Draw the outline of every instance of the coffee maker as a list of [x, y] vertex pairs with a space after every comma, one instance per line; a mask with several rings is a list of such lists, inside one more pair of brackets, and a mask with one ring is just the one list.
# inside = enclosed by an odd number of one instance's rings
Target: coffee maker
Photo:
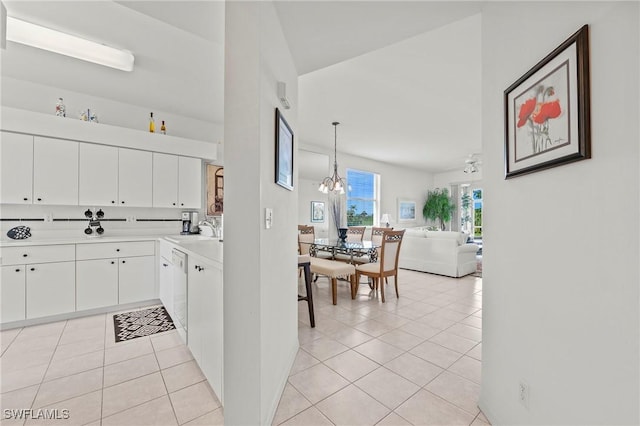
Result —
[[182, 212], [182, 225], [181, 234], [185, 235], [190, 234], [195, 234], [199, 232], [198, 227], [198, 212], [192, 211]]

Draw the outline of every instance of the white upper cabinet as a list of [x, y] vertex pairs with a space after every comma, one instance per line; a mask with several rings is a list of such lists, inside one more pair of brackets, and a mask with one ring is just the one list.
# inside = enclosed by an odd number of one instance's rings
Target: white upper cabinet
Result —
[[202, 160], [198, 158], [184, 157], [179, 157], [178, 173], [179, 191], [179, 207], [184, 208], [189, 208], [200, 209], [202, 206]]
[[153, 207], [178, 207], [178, 156], [167, 154], [157, 153], [153, 153]]
[[79, 149], [79, 205], [96, 206], [118, 205], [118, 148], [101, 145], [81, 143]]
[[78, 205], [78, 161], [79, 143], [77, 142], [34, 136], [33, 168], [33, 204]]
[[33, 136], [13, 133], [0, 132], [0, 177], [1, 197], [0, 202], [4, 203], [23, 204], [32, 204], [33, 166]]
[[119, 205], [127, 207], [152, 207], [152, 153], [150, 152], [119, 148], [119, 165], [118, 182], [119, 192]]

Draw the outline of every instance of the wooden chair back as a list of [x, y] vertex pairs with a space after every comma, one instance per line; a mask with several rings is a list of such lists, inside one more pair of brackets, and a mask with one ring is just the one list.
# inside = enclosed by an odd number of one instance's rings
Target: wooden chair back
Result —
[[387, 231], [383, 233], [382, 242], [379, 261], [380, 265], [380, 273], [388, 276], [390, 271], [395, 271], [394, 275], [397, 274], [399, 254], [402, 241], [405, 230], [398, 231]]
[[311, 245], [315, 239], [315, 231], [313, 226], [302, 225], [298, 225], [298, 246], [299, 254], [304, 255], [309, 254], [309, 250]]
[[347, 232], [347, 237], [346, 241], [349, 242], [362, 242], [366, 228], [365, 226], [349, 226]]

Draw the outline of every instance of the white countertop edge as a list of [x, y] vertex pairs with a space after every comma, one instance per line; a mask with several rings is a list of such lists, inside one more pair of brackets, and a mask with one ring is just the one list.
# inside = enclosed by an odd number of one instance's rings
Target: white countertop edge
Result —
[[222, 263], [222, 242], [215, 238], [208, 240], [197, 239], [191, 240], [186, 239], [182, 241], [171, 240], [170, 237], [176, 237], [175, 233], [169, 234], [164, 233], [160, 234], [132, 235], [102, 236], [104, 237], [68, 237], [66, 238], [58, 237], [18, 240], [0, 240], [0, 248], [53, 245], [80, 244], [110, 243], [119, 242], [154, 241], [163, 240], [189, 255], [194, 255], [199, 256], [214, 262]]

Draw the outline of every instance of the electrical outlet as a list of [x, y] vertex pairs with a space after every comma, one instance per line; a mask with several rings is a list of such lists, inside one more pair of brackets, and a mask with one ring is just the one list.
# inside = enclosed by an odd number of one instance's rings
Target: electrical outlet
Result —
[[528, 384], [523, 380], [522, 379], [519, 383], [518, 395], [519, 401], [524, 407], [528, 409], [529, 407], [529, 403], [530, 389]]

